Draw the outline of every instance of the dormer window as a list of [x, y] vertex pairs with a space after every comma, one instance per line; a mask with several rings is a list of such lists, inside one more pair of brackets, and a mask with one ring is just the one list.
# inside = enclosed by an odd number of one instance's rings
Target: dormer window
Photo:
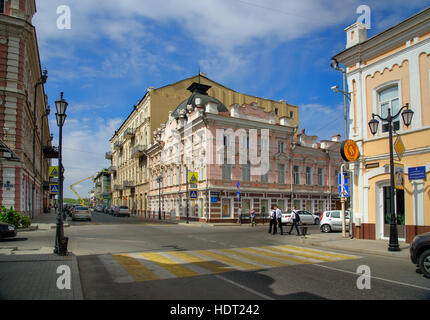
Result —
[[[388, 109], [391, 108], [391, 114], [394, 115], [398, 112], [400, 108], [399, 89], [397, 84], [390, 87], [382, 90], [378, 92], [378, 102], [379, 112], [384, 119], [388, 116]], [[393, 123], [394, 131], [400, 130], [400, 117], [395, 121]], [[388, 123], [382, 123], [382, 132], [388, 132]]]

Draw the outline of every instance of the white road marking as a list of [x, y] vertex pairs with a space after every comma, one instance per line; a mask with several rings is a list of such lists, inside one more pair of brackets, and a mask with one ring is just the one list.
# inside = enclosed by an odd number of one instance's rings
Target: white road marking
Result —
[[117, 283], [130, 283], [135, 282], [134, 280], [129, 274], [110, 254], [104, 254], [106, 255], [101, 255], [98, 257], [110, 275], [113, 281]]
[[[371, 276], [372, 279], [375, 279], [387, 282], [416, 288], [428, 291], [430, 291], [430, 288], [427, 288], [411, 284], [397, 281], [393, 280], [386, 279], [378, 277]], [[316, 266], [322, 267], [328, 269], [340, 272], [352, 274], [358, 276], [360, 276], [356, 273], [351, 271], [330, 267], [323, 265], [317, 264], [313, 264]]]
[[275, 300], [274, 298], [267, 296], [263, 294], [245, 286], [234, 281], [228, 279], [222, 276], [218, 275], [214, 276], [229, 283], [247, 291], [260, 297], [267, 300]]

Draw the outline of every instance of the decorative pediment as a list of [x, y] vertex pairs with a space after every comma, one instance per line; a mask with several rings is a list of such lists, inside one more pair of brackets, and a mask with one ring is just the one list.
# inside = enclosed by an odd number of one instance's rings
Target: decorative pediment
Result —
[[273, 160], [275, 160], [279, 162], [286, 162], [290, 160], [291, 158], [291, 157], [284, 153], [277, 153], [273, 156]]

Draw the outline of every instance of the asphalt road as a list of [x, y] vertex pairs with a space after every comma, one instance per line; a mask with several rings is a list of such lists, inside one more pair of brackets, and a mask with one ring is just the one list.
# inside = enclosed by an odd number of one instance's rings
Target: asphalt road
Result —
[[[179, 225], [148, 223], [136, 217], [115, 217], [95, 212], [91, 223], [71, 222], [70, 228], [65, 228], [65, 235], [69, 237], [69, 250], [77, 254], [83, 291], [85, 299], [142, 299], [221, 300], [336, 299], [364, 299], [368, 300], [391, 299], [399, 300], [414, 299], [430, 299], [430, 281], [415, 272], [415, 266], [407, 259], [364, 254], [304, 246], [294, 234], [281, 236], [268, 234], [268, 224], [252, 228], [248, 225], [236, 226], [222, 226]], [[53, 247], [54, 230], [25, 233], [25, 238], [18, 239], [20, 248]], [[371, 273], [369, 278], [364, 278], [371, 288], [359, 290], [356, 280], [364, 281], [357, 272], [359, 266], [367, 266]], [[309, 233], [319, 232], [318, 226], [310, 226]]]

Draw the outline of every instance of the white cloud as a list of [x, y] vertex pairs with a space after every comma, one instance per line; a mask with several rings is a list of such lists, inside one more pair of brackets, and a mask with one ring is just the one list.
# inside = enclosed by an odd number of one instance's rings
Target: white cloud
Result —
[[[86, 118], [84, 119], [67, 119], [63, 131], [63, 165], [65, 169], [64, 197], [68, 197], [77, 198], [68, 186], [81, 180], [94, 175], [101, 170], [110, 166], [110, 161], [105, 159], [105, 153], [111, 150], [109, 141], [115, 131], [123, 121], [118, 118], [113, 119], [93, 118]], [[89, 191], [94, 187], [90, 179], [77, 186], [74, 189], [80, 189], [79, 193], [82, 198], [87, 197]], [[50, 120], [51, 129], [57, 130], [57, 128], [55, 120]], [[58, 146], [58, 140], [54, 139], [53, 144]]]

